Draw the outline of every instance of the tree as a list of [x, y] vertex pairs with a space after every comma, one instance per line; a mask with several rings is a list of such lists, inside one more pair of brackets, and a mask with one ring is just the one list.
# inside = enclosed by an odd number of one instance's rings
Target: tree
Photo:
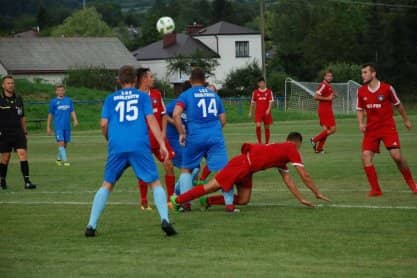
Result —
[[98, 37], [113, 36], [115, 35], [108, 25], [101, 19], [101, 15], [98, 13], [94, 7], [90, 7], [76, 12], [65, 20], [63, 24], [58, 26], [53, 30], [51, 35], [59, 37], [60, 36], [73, 37], [71, 36], [90, 37]]
[[208, 55], [201, 51], [198, 50], [189, 57], [180, 54], [168, 60], [168, 73], [172, 75], [172, 74], [179, 73], [179, 78], [182, 79], [182, 74], [187, 74], [187, 75], [191, 73], [192, 68], [197, 67], [201, 68], [205, 72], [208, 77], [214, 75], [214, 70], [219, 64], [215, 58]]
[[223, 87], [220, 91], [220, 93], [223, 97], [228, 96], [236, 96], [249, 95], [252, 90], [256, 88], [256, 82], [262, 75], [262, 70], [256, 62], [252, 62], [254, 63], [249, 64], [245, 67], [234, 70], [229, 73], [226, 78], [225, 83]]

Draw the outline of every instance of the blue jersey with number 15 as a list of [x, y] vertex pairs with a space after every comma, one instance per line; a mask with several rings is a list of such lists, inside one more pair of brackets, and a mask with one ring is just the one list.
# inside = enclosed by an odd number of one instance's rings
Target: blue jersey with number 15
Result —
[[138, 151], [142, 150], [145, 148], [150, 148], [149, 141], [146, 116], [154, 114], [153, 113], [150, 97], [145, 93], [141, 92], [134, 88], [124, 88], [113, 93], [106, 98], [102, 110], [101, 119], [108, 119], [108, 137], [109, 141], [108, 145], [109, 153], [116, 153]]
[[224, 107], [219, 95], [203, 86], [195, 86], [182, 93], [177, 100], [177, 104], [183, 108], [187, 116], [187, 130], [191, 133], [202, 129], [213, 128], [221, 131], [221, 124], [219, 120], [219, 115], [224, 113]]

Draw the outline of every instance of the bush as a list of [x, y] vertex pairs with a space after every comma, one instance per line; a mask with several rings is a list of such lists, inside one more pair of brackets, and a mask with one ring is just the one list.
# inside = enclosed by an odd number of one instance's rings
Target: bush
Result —
[[256, 62], [247, 65], [246, 67], [237, 69], [230, 72], [226, 78], [225, 83], [223, 87], [218, 93], [223, 97], [236, 96], [250, 96], [251, 92], [256, 88], [257, 84], [257, 80], [262, 76], [262, 72], [259, 66]]
[[345, 82], [349, 80], [353, 80], [357, 82], [361, 82], [360, 76], [361, 66], [357, 64], [339, 63], [332, 63], [323, 68], [319, 73], [318, 80], [316, 81], [321, 81], [323, 77], [324, 72], [326, 69], [330, 69], [333, 71], [334, 77], [334, 82]]
[[114, 91], [117, 85], [116, 80], [117, 72], [104, 68], [94, 67], [85, 68], [75, 69], [69, 71], [67, 77], [65, 78], [65, 82], [66, 86], [91, 88], [92, 89], [110, 91]]
[[267, 86], [273, 91], [274, 95], [284, 95], [285, 87], [285, 80], [289, 75], [284, 72], [280, 72], [282, 71], [278, 72], [272, 72], [268, 73], [267, 82]]

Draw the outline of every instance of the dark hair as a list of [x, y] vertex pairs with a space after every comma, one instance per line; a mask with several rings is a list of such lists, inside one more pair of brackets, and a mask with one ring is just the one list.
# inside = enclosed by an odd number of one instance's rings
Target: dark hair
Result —
[[138, 68], [136, 72], [137, 76], [137, 82], [139, 86], [143, 77], [144, 78], [150, 70], [149, 68], [145, 68], [141, 67], [142, 68]]
[[13, 80], [14, 79], [13, 76], [9, 75], [5, 75], [7, 76], [2, 77], [2, 82], [4, 82], [4, 80], [8, 79], [12, 79]]
[[204, 70], [198, 67], [192, 69], [190, 79], [193, 82], [200, 82], [204, 84], [205, 82], [205, 74]]
[[258, 84], [260, 82], [265, 82], [265, 78], [263, 77], [258, 78], [258, 82], [257, 80]]
[[56, 84], [55, 87], [55, 89], [61, 88], [65, 88], [66, 87], [62, 84]]
[[136, 78], [136, 71], [134, 67], [127, 65], [120, 67], [118, 74], [118, 79], [121, 85], [130, 83], [134, 83]]
[[361, 68], [362, 69], [367, 68], [365, 67], [369, 67], [370, 68], [372, 72], [376, 72], [376, 68], [375, 64], [371, 63], [366, 63], [362, 65]]
[[290, 132], [287, 137], [287, 141], [296, 141], [301, 143], [303, 138], [302, 139], [302, 135], [298, 132]]
[[325, 74], [329, 73], [333, 74], [333, 70], [329, 68], [325, 70], [323, 74], [323, 75], [327, 75]]

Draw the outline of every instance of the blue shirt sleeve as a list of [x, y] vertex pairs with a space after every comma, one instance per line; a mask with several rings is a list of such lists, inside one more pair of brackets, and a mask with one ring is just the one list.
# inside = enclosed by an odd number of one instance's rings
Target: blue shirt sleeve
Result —
[[109, 97], [107, 97], [104, 102], [102, 109], [101, 116], [102, 119], [110, 119], [111, 109], [110, 107], [111, 103], [111, 98]]
[[180, 105], [185, 110], [187, 106], [187, 96], [184, 91], [184, 93], [181, 94], [178, 98], [176, 102], [176, 105]]
[[54, 99], [50, 101], [49, 105], [49, 109], [48, 113], [52, 115], [54, 115], [54, 103], [55, 103]]
[[74, 112], [74, 106], [73, 102], [71, 98], [69, 98], [70, 110], [70, 112]]
[[151, 99], [150, 99], [149, 95], [145, 94], [146, 93], [141, 93], [140, 95], [142, 99], [142, 107], [145, 117], [149, 115], [153, 115], [153, 111]]
[[218, 114], [222, 114], [225, 113], [224, 105], [223, 104], [222, 99], [218, 96], [217, 95], [218, 105]]

